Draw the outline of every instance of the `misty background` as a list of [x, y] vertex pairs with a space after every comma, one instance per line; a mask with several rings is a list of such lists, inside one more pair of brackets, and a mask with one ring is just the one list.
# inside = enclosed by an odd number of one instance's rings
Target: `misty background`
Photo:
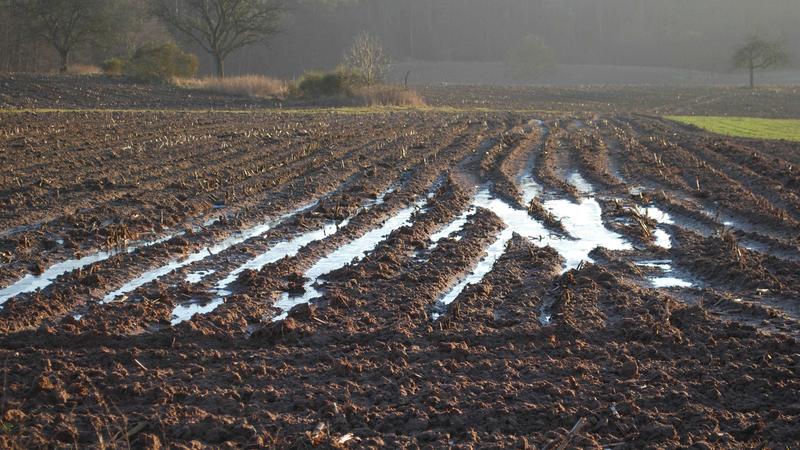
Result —
[[[553, 50], [559, 64], [571, 65], [537, 81], [544, 83], [574, 84], [589, 83], [741, 83], [741, 75], [732, 75], [731, 54], [750, 33], [757, 33], [784, 39], [792, 55], [800, 55], [800, 2], [795, 0], [389, 0], [321, 0], [302, 2], [295, 7], [285, 22], [285, 31], [267, 47], [253, 47], [233, 56], [229, 63], [231, 71], [243, 73], [258, 72], [284, 77], [294, 77], [306, 70], [333, 67], [357, 33], [366, 30], [380, 37], [394, 63], [390, 79], [400, 81], [409, 69], [412, 83], [452, 82], [457, 83], [515, 82], [508, 76], [504, 61], [508, 53], [525, 35], [534, 34]], [[783, 70], [761, 77], [765, 82], [800, 82], [798, 71]], [[687, 70], [660, 70], [651, 68], [691, 69]], [[591, 66], [627, 66], [621, 68]]]
[[[767, 83], [800, 83], [800, 72], [796, 69], [800, 51], [800, 2], [796, 0], [389, 0], [294, 0], [282, 22], [282, 32], [268, 44], [248, 47], [232, 55], [226, 63], [229, 75], [255, 73], [291, 79], [310, 69], [328, 69], [337, 65], [357, 34], [367, 31], [379, 37], [393, 62], [388, 81], [400, 82], [409, 70], [411, 83], [514, 83], [504, 62], [510, 52], [525, 36], [535, 35], [552, 51], [559, 65], [556, 71], [538, 78], [536, 83], [575, 84], [597, 83], [706, 84], [741, 84], [743, 75], [732, 71], [731, 55], [750, 33], [784, 40], [793, 59], [793, 67], [767, 73], [761, 77]], [[164, 27], [141, 14], [145, 1], [131, 0], [140, 8], [131, 8], [131, 19], [139, 22], [139, 29], [126, 40], [126, 45], [133, 46], [159, 37], [170, 38]], [[45, 62], [35, 62], [31, 51], [22, 49], [15, 64], [7, 62], [14, 56], [5, 50], [4, 65], [33, 70], [47, 69]], [[201, 73], [211, 73], [214, 67], [205, 52], [188, 46], [201, 59]], [[5, 27], [5, 41], [13, 40], [13, 22]], [[83, 59], [92, 59], [93, 55], [83, 54]]]

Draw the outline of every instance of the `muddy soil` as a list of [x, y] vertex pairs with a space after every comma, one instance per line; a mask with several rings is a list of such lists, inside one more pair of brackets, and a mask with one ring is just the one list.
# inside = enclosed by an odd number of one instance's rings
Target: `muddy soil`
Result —
[[[0, 354], [4, 384], [0, 418], [0, 447], [7, 448], [614, 448], [796, 448], [800, 446], [800, 302], [800, 210], [796, 155], [791, 145], [714, 137], [655, 118], [632, 115], [538, 117], [520, 113], [466, 113], [398, 112], [355, 115], [315, 113], [41, 112], [1, 116], [0, 234]], [[93, 254], [85, 264], [57, 266]]]
[[415, 87], [429, 105], [468, 108], [485, 108], [535, 110], [540, 114], [569, 112], [581, 116], [594, 113], [601, 114], [627, 114], [633, 112], [652, 115], [706, 115], [717, 116], [732, 115], [750, 117], [783, 118], [800, 118], [800, 89], [796, 87], [767, 87], [748, 92], [738, 87], [678, 87], [656, 86], [591, 86], [569, 87], [539, 86], [480, 86], [433, 85]]
[[[595, 114], [628, 114], [633, 112], [654, 115], [730, 115], [775, 118], [800, 118], [800, 88], [788, 86], [784, 87], [772, 86], [750, 90], [734, 87], [603, 86], [560, 87], [546, 86], [495, 86], [434, 85], [430, 86], [412, 86], [429, 106], [476, 109], [521, 110], [535, 110], [539, 116], [567, 113], [590, 117]], [[284, 107], [297, 108], [337, 106], [337, 101], [319, 101], [311, 102], [261, 99], [178, 88], [167, 84], [142, 84], [119, 78], [110, 78], [103, 76], [55, 76], [32, 74], [0, 75], [0, 109], [45, 109], [196, 110], [255, 110]]]
[[247, 109], [279, 106], [276, 101], [228, 95], [193, 90], [189, 91], [167, 84], [142, 84], [120, 78], [111, 78], [103, 76], [53, 76], [34, 74], [13, 74], [0, 77], [0, 107], [30, 109], [35, 108], [58, 109], [185, 109]]

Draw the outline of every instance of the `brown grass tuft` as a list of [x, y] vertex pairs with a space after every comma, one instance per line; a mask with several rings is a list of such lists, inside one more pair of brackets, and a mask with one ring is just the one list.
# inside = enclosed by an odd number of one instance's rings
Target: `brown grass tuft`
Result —
[[104, 73], [101, 68], [97, 66], [93, 65], [81, 64], [73, 64], [68, 67], [67, 73], [73, 75], [96, 75]]
[[176, 80], [176, 84], [182, 87], [207, 91], [225, 94], [261, 98], [266, 98], [285, 97], [288, 92], [288, 85], [284, 81], [260, 75], [244, 75], [220, 78], [214, 77], [207, 77], [200, 79], [182, 79]]
[[388, 85], [374, 85], [356, 88], [354, 91], [354, 96], [360, 99], [367, 106], [392, 106], [423, 107], [427, 105], [416, 91], [407, 89], [400, 86]]

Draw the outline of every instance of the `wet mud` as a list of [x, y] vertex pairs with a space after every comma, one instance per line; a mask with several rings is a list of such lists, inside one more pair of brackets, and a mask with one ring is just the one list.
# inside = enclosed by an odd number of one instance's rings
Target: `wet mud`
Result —
[[[129, 113], [52, 113], [2, 117], [1, 265], [0, 354], [4, 384], [0, 417], [0, 448], [616, 448], [794, 448], [800, 446], [800, 368], [800, 283], [797, 161], [792, 146], [715, 137], [645, 116], [535, 117], [520, 113], [395, 112], [363, 115], [255, 113], [236, 117], [220, 113]], [[13, 288], [17, 282], [39, 276], [38, 290]], [[118, 248], [78, 267], [70, 261]]]

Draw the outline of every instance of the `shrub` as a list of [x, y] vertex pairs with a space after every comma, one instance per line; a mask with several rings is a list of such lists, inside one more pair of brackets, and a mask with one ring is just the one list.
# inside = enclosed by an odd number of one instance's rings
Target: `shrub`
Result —
[[287, 83], [281, 80], [259, 75], [245, 75], [243, 76], [237, 76], [220, 78], [216, 77], [208, 77], [200, 79], [177, 79], [175, 83], [185, 88], [198, 89], [225, 94], [264, 98], [284, 97], [288, 91]]
[[424, 102], [416, 92], [399, 86], [370, 83], [361, 71], [339, 66], [336, 70], [327, 72], [315, 71], [305, 73], [289, 87], [289, 92], [291, 97], [307, 100], [333, 100], [335, 104], [366, 106], [407, 106], [416, 107], [425, 106]]
[[112, 57], [102, 62], [101, 66], [103, 73], [109, 76], [121, 76], [124, 72], [126, 63], [124, 59], [117, 57]]
[[163, 44], [147, 44], [136, 50], [125, 66], [125, 73], [133, 78], [142, 81], [166, 81], [176, 77], [186, 78], [191, 77], [198, 71], [198, 59], [193, 55], [183, 51], [173, 43], [165, 43]]
[[306, 72], [300, 79], [297, 84], [298, 91], [303, 96], [308, 97], [335, 96], [347, 93], [347, 84], [345, 79], [340, 72]]
[[365, 83], [364, 77], [357, 72], [340, 67], [334, 71], [329, 72], [311, 71], [304, 73], [292, 88], [292, 95], [297, 97], [308, 98], [351, 96], [354, 88], [364, 85]]

